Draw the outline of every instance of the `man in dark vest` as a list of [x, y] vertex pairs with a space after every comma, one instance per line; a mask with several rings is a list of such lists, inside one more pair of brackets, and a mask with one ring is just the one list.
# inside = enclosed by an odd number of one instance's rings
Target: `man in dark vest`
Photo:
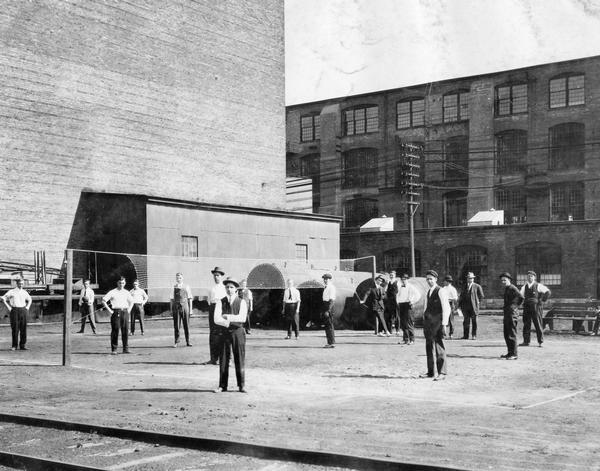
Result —
[[238, 388], [240, 392], [246, 393], [245, 384], [245, 355], [246, 335], [244, 325], [247, 318], [247, 305], [245, 300], [239, 297], [237, 291], [240, 285], [234, 278], [228, 277], [223, 282], [226, 292], [226, 296], [219, 300], [216, 304], [214, 312], [214, 323], [224, 330], [219, 337], [219, 386], [214, 392], [228, 391], [229, 364], [232, 351], [233, 353]]
[[504, 300], [503, 315], [504, 337], [507, 347], [507, 353], [500, 356], [509, 360], [515, 360], [518, 358], [517, 353], [517, 325], [519, 312], [518, 309], [523, 301], [523, 297], [516, 286], [512, 285], [512, 276], [507, 272], [500, 274], [500, 280], [504, 288]]
[[530, 342], [531, 332], [531, 326], [532, 320], [536, 331], [538, 344], [542, 348], [543, 340], [543, 323], [542, 319], [543, 313], [543, 304], [549, 297], [551, 293], [549, 289], [544, 285], [536, 281], [536, 273], [533, 271], [528, 271], [527, 276], [527, 283], [522, 286], [520, 292], [524, 299], [523, 306], [523, 342], [520, 346], [528, 346]]
[[477, 335], [477, 317], [479, 313], [481, 300], [485, 297], [483, 291], [480, 285], [474, 282], [475, 276], [473, 272], [468, 272], [467, 277], [467, 285], [460, 295], [458, 304], [464, 316], [463, 325], [463, 339], [469, 339], [469, 332], [472, 323], [472, 339], [475, 340]]
[[438, 274], [433, 269], [426, 272], [426, 280], [429, 287], [425, 300], [424, 321], [424, 334], [426, 341], [427, 367], [427, 373], [419, 376], [422, 377], [431, 377], [437, 381], [445, 379], [447, 374], [446, 355], [445, 348], [443, 340], [450, 315], [451, 309], [446, 290], [441, 289], [437, 284]]
[[217, 365], [220, 353], [221, 339], [219, 338], [222, 333], [220, 326], [216, 326], [214, 320], [214, 312], [221, 299], [226, 296], [226, 291], [222, 281], [225, 274], [224, 270], [219, 267], [215, 267], [211, 272], [214, 280], [214, 284], [210, 291], [209, 298], [209, 313], [208, 317], [209, 325], [209, 345], [210, 359], [201, 364], [208, 365], [208, 364]]
[[385, 306], [386, 334], [389, 335], [395, 327], [396, 332], [399, 336], [399, 328], [400, 320], [398, 314], [398, 305], [396, 299], [398, 292], [398, 280], [396, 277], [396, 272], [392, 270], [389, 275], [390, 275], [386, 289]]
[[366, 304], [367, 308], [370, 312], [376, 326], [379, 319], [379, 323], [384, 330], [389, 337], [389, 333], [387, 330], [385, 321], [384, 312], [385, 306], [384, 306], [386, 294], [383, 287], [384, 279], [383, 275], [378, 275], [375, 279], [375, 286], [371, 287], [364, 298], [361, 300], [361, 304]]

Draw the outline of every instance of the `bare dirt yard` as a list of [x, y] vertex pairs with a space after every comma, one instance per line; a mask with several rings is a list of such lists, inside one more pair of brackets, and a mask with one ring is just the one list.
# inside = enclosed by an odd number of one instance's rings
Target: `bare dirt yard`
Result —
[[109, 324], [99, 324], [99, 334], [72, 334], [72, 367], [60, 367], [62, 356], [62, 328], [60, 324], [29, 325], [28, 351], [10, 351], [10, 327], [0, 326], [0, 412], [36, 416], [307, 449], [474, 470], [600, 470], [600, 337], [548, 333], [543, 347], [520, 347], [518, 361], [501, 360], [504, 350], [501, 316], [481, 316], [478, 339], [447, 341], [449, 373], [446, 381], [437, 382], [417, 377], [426, 370], [425, 348], [421, 329], [413, 346], [400, 345], [397, 337], [380, 338], [370, 332], [338, 331], [336, 349], [322, 349], [325, 342], [323, 331], [302, 332], [299, 340], [284, 340], [284, 332], [254, 330], [247, 340], [247, 395], [237, 392], [233, 367], [230, 376], [230, 393], [213, 394], [218, 382], [218, 366], [200, 364], [208, 358], [208, 338], [205, 318], [192, 318], [192, 347], [174, 348], [171, 320], [147, 320], [145, 336], [130, 337], [131, 354], [110, 355]]

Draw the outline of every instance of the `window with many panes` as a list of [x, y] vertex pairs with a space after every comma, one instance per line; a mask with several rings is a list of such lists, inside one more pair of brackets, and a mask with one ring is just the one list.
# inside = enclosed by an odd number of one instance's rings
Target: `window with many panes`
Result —
[[313, 209], [313, 212], [318, 212], [320, 205], [320, 154], [310, 154], [300, 158], [300, 176], [304, 178], [311, 179], [312, 183]]
[[307, 115], [300, 117], [301, 127], [301, 142], [308, 142], [320, 139], [320, 115], [315, 113], [316, 114]]
[[364, 198], [356, 198], [358, 199], [349, 200], [344, 203], [344, 221], [345, 227], [355, 227], [363, 225], [372, 218], [378, 217], [378, 208], [377, 201], [375, 200]]
[[526, 168], [527, 158], [527, 131], [521, 130], [508, 130], [496, 135], [496, 168], [498, 174], [502, 174], [520, 172]]
[[505, 85], [496, 87], [495, 94], [495, 108], [496, 116], [505, 116], [527, 112], [528, 108], [528, 103], [527, 84], [518, 84], [516, 85]]
[[444, 195], [444, 211], [445, 227], [464, 226], [467, 224], [467, 191], [454, 191]]
[[397, 103], [397, 129], [401, 129], [424, 126], [425, 106], [424, 98], [419, 98], [417, 99], [412, 99], [401, 101]]
[[360, 148], [347, 151], [342, 154], [342, 186], [345, 188], [358, 188], [378, 185], [378, 164], [377, 159], [378, 153], [376, 148]]
[[198, 237], [194, 236], [181, 236], [182, 257], [187, 258], [198, 258]]
[[527, 282], [527, 272], [531, 270], [536, 272], [538, 281], [546, 285], [560, 285], [562, 268], [561, 259], [561, 249], [560, 245], [549, 242], [532, 242], [515, 247], [515, 253], [517, 281], [518, 286]]
[[458, 136], [449, 139], [445, 142], [443, 147], [444, 155], [444, 162], [443, 171], [444, 179], [450, 186], [468, 186], [468, 170], [469, 148], [468, 136]]
[[369, 106], [356, 107], [344, 110], [342, 114], [343, 133], [347, 136], [374, 132], [378, 131], [379, 126], [378, 113], [378, 106], [367, 105]]
[[549, 87], [549, 100], [550, 108], [558, 108], [570, 106], [581, 105], [585, 103], [585, 78], [583, 74], [577, 74], [579, 75], [574, 75], [559, 77], [550, 80]]
[[[383, 264], [384, 270], [388, 272], [394, 270], [400, 276], [405, 273], [411, 276], [412, 272], [411, 261], [411, 255], [409, 247], [399, 247], [388, 250], [383, 254]], [[415, 250], [415, 271], [419, 277], [421, 270], [421, 253], [419, 250]]]
[[463, 91], [459, 92], [454, 92], [443, 96], [443, 123], [469, 120], [469, 92]]
[[508, 189], [500, 189], [495, 191], [495, 208], [504, 211], [504, 223], [507, 224], [524, 223], [527, 219], [527, 214], [526, 197], [525, 192], [521, 189], [514, 190]]
[[552, 185], [550, 188], [550, 204], [551, 210], [550, 221], [579, 220], [584, 219], [584, 187], [582, 183], [577, 182], [575, 183], [565, 183]]
[[476, 276], [477, 283], [485, 286], [487, 279], [488, 260], [487, 259], [487, 251], [485, 247], [473, 245], [466, 245], [446, 249], [446, 273], [454, 277], [456, 286], [460, 287], [464, 285], [468, 272], [473, 272]]
[[562, 123], [549, 129], [550, 146], [549, 159], [549, 168], [555, 170], [584, 167], [585, 155], [585, 125], [581, 123]]
[[295, 258], [298, 260], [302, 260], [307, 261], [308, 259], [308, 245], [306, 244], [295, 244]]

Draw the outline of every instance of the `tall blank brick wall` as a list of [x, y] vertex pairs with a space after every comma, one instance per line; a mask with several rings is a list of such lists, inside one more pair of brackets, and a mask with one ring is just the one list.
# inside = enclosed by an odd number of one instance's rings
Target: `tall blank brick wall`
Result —
[[0, 260], [32, 262], [32, 250], [46, 249], [49, 265], [58, 266], [67, 244], [81, 190], [145, 194], [198, 201], [282, 209], [285, 205], [285, 165], [283, 47], [283, 4], [279, 0], [181, 1], [27, 1], [4, 1], [0, 24], [0, 255]]

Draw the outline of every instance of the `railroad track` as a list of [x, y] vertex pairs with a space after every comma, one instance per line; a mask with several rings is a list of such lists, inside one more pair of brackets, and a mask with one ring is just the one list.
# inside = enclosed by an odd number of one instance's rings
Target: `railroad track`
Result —
[[319, 470], [328, 469], [343, 470], [347, 469], [384, 471], [457, 471], [458, 468], [441, 467], [356, 456], [272, 446], [208, 438], [180, 435], [175, 435], [152, 431], [103, 426], [94, 424], [9, 414], [0, 414], [0, 436], [4, 437], [1, 442], [0, 465], [16, 468], [36, 471], [73, 470], [184, 470], [195, 464], [195, 469], [244, 469]]

